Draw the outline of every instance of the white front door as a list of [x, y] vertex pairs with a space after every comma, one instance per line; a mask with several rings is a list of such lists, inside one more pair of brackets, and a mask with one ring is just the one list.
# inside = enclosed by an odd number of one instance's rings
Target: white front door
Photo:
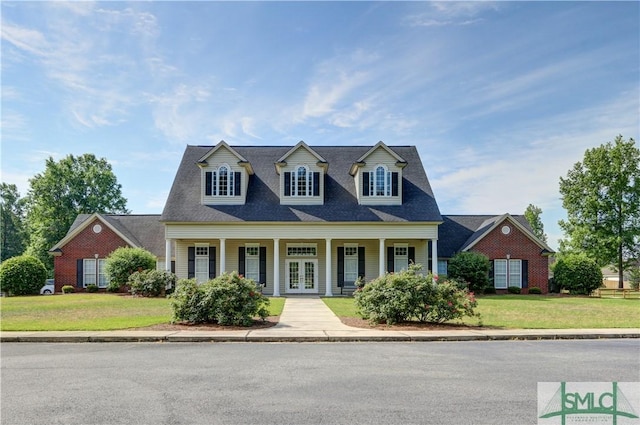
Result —
[[287, 293], [318, 293], [317, 282], [317, 260], [286, 260], [287, 286]]

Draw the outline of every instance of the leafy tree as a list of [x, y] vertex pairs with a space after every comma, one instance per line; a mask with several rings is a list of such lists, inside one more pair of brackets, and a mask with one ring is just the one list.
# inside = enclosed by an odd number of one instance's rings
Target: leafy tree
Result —
[[110, 291], [117, 291], [128, 282], [129, 277], [134, 273], [145, 270], [152, 270], [156, 268], [156, 257], [147, 250], [140, 248], [122, 247], [115, 250], [107, 257], [105, 267], [105, 272], [109, 279], [109, 285], [107, 289]]
[[632, 138], [626, 141], [619, 134], [614, 141], [586, 151], [583, 162], [578, 162], [568, 173], [566, 178], [560, 178], [560, 191], [568, 219], [558, 222], [568, 238], [561, 242], [561, 251], [574, 252], [583, 252], [595, 260], [600, 267], [614, 263], [619, 274], [620, 288], [623, 283], [623, 271], [629, 267], [629, 260], [637, 259], [640, 254], [640, 152]]
[[546, 243], [547, 241], [547, 236], [544, 231], [544, 226], [541, 219], [542, 209], [532, 204], [529, 204], [525, 211], [524, 215], [531, 227], [535, 236], [539, 239]]
[[121, 189], [109, 163], [104, 158], [98, 159], [92, 153], [76, 157], [71, 154], [56, 163], [50, 156], [46, 161], [44, 173], [35, 175], [30, 181], [30, 188], [27, 198], [28, 211], [27, 216], [27, 224], [30, 237], [27, 253], [40, 259], [51, 270], [54, 262], [47, 251], [63, 238], [78, 214], [85, 213], [128, 213], [126, 206], [126, 199], [122, 196]]
[[489, 273], [491, 265], [489, 260], [485, 255], [474, 252], [460, 252], [449, 260], [448, 267], [448, 277], [454, 280], [467, 282], [469, 285], [469, 289], [478, 292], [483, 291], [489, 284]]
[[589, 295], [594, 290], [602, 285], [603, 276], [600, 268], [593, 259], [591, 259], [584, 254], [562, 254], [553, 267], [554, 279], [561, 289], [569, 290], [571, 294]]
[[21, 198], [15, 184], [0, 183], [0, 261], [20, 255], [24, 252], [26, 244], [26, 234], [24, 226], [24, 198]]
[[38, 294], [39, 290], [43, 285], [47, 277], [47, 271], [41, 261], [34, 257], [24, 255], [10, 258], [0, 264], [0, 291], [8, 293], [12, 295], [31, 295]]

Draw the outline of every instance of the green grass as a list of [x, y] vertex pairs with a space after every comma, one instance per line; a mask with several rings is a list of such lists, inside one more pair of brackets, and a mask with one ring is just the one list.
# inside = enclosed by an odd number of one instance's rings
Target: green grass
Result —
[[[65, 295], [18, 297], [0, 298], [0, 330], [5, 331], [102, 330], [114, 330], [144, 327], [158, 324], [171, 323], [172, 311], [169, 300], [165, 298], [149, 298], [133, 297], [110, 294], [71, 294]], [[280, 315], [284, 305], [284, 298], [271, 298], [270, 309], [270, 315]]]
[[[477, 311], [481, 314], [482, 326], [502, 328], [539, 329], [599, 328], [630, 328], [639, 327], [640, 321], [640, 304], [639, 300], [623, 299], [606, 299], [579, 297], [547, 296], [532, 295], [496, 295], [478, 297], [478, 306]], [[335, 314], [341, 317], [359, 317], [352, 298], [324, 298], [323, 300]], [[473, 326], [478, 324], [478, 318], [465, 318], [463, 322]]]

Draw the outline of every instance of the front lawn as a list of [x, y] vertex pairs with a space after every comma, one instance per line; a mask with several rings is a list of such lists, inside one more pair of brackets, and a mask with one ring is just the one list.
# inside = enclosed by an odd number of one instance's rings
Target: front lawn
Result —
[[[545, 329], [591, 328], [631, 328], [638, 327], [640, 323], [640, 301], [630, 299], [607, 299], [578, 297], [529, 295], [494, 295], [477, 297], [478, 305], [477, 310], [481, 315], [482, 326], [502, 328]], [[323, 298], [323, 300], [337, 316], [359, 318], [352, 298]], [[474, 326], [478, 325], [478, 318], [465, 318], [463, 322]]]
[[[0, 331], [47, 331], [78, 330], [112, 330], [136, 328], [160, 324], [170, 323], [173, 314], [168, 298], [147, 298], [126, 296], [111, 294], [70, 294], [66, 295], [17, 297], [0, 298]], [[284, 298], [270, 298], [270, 316], [280, 316], [284, 303]]]

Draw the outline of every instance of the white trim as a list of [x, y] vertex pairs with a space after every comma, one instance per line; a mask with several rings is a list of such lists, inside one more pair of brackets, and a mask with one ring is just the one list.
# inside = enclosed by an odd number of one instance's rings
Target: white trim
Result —
[[273, 241], [274, 246], [273, 255], [273, 274], [274, 278], [273, 285], [274, 285], [273, 294], [274, 297], [280, 297], [280, 244], [278, 238], [274, 238]]
[[332, 263], [331, 259], [332, 257], [331, 253], [332, 253], [331, 247], [332, 247], [331, 239], [327, 238], [325, 241], [325, 296], [332, 296]]
[[93, 223], [94, 219], [97, 219], [119, 236], [122, 240], [132, 247], [141, 247], [129, 239], [116, 228], [107, 221], [101, 214], [97, 213], [93, 213], [73, 230], [69, 233], [61, 240], [48, 251], [50, 252], [59, 249], [65, 245], [78, 235], [80, 232], [89, 226], [89, 224]]
[[551, 253], [554, 252], [547, 244], [539, 239], [535, 235], [516, 220], [508, 213], [506, 213], [496, 219], [493, 224], [486, 229], [482, 234], [477, 237], [469, 244], [463, 247], [462, 251], [468, 251], [474, 246], [481, 240], [500, 225], [506, 221], [507, 221], [518, 229], [526, 236], [535, 243], [543, 249]]

